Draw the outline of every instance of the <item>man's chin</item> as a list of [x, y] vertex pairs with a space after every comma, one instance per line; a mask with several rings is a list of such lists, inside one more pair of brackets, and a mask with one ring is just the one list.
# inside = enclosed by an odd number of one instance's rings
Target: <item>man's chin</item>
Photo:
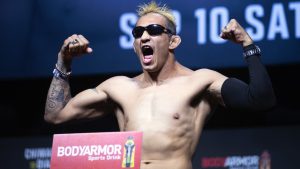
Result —
[[152, 64], [150, 65], [144, 65], [142, 66], [144, 71], [151, 73], [157, 72], [157, 68]]

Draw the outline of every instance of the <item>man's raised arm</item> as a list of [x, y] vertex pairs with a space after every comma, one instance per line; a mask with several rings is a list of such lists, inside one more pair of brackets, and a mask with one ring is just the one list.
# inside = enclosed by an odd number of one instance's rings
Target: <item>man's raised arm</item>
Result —
[[74, 34], [66, 39], [58, 55], [58, 59], [53, 72], [54, 77], [53, 77], [48, 93], [45, 108], [45, 112], [44, 117], [46, 121], [54, 123], [59, 123], [76, 118], [88, 116], [95, 116], [95, 111], [89, 107], [97, 102], [107, 99], [107, 95], [103, 92], [99, 92], [102, 90], [90, 89], [82, 92], [77, 95], [72, 99], [69, 82], [69, 78], [71, 67], [71, 63], [74, 56], [78, 56], [87, 53], [91, 53], [92, 49], [88, 47], [89, 42], [86, 38], [81, 35], [76, 35]]
[[265, 67], [260, 60], [260, 49], [254, 45], [252, 39], [248, 34], [239, 24], [235, 19], [232, 19], [224, 28], [221, 33], [221, 38], [229, 40], [242, 45], [244, 52], [244, 58], [248, 64], [249, 74], [249, 84], [235, 78], [229, 78], [215, 86], [217, 86], [217, 90], [225, 106], [234, 109], [248, 111], [261, 111], [269, 109], [273, 107], [276, 102], [276, 98], [273, 90], [271, 81], [269, 76]]

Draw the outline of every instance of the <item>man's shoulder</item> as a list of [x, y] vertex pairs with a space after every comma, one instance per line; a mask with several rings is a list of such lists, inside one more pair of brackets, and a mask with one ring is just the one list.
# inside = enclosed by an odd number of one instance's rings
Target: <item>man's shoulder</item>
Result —
[[109, 81], [127, 81], [132, 79], [132, 78], [125, 76], [119, 75], [121, 76], [114, 76], [106, 80]]
[[133, 91], [137, 88], [136, 87], [135, 83], [132, 78], [124, 76], [116, 76], [112, 77], [99, 84], [96, 88], [101, 91], [105, 92], [109, 98], [113, 100], [117, 103], [120, 103], [122, 99], [123, 100], [127, 99], [129, 94], [134, 92]]
[[208, 68], [202, 68], [194, 70], [186, 68], [185, 66], [184, 68], [181, 72], [182, 75], [187, 75], [187, 76], [191, 75], [200, 74], [205, 74], [216, 73], [216, 71]]
[[206, 68], [202, 68], [197, 70], [196, 70], [192, 73], [190, 77], [192, 81], [193, 80], [197, 80], [206, 81], [210, 83], [211, 83], [220, 79], [224, 77], [226, 77], [217, 71], [210, 69]]
[[198, 69], [193, 72], [195, 73], [210, 73], [215, 72], [217, 71], [207, 68], [200, 68], [202, 69]]
[[202, 69], [195, 70], [193, 73], [193, 75], [200, 76], [198, 75], [202, 76], [205, 75], [205, 76], [214, 75], [220, 74], [220, 73], [214, 70], [207, 68], [200, 68]]
[[103, 84], [108, 85], [115, 85], [113, 84], [117, 85], [129, 83], [133, 83], [134, 81], [134, 79], [126, 76], [115, 76], [113, 77], [112, 77], [103, 82]]

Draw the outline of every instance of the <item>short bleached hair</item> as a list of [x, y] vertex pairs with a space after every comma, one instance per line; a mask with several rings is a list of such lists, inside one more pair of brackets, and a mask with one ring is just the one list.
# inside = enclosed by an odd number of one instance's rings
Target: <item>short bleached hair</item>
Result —
[[167, 28], [171, 30], [173, 34], [176, 34], [176, 24], [175, 17], [172, 12], [170, 8], [165, 4], [161, 6], [154, 1], [151, 1], [151, 2], [147, 4], [143, 4], [139, 6], [137, 12], [139, 16], [140, 17], [144, 16], [150, 13], [156, 13], [161, 15], [167, 19]]

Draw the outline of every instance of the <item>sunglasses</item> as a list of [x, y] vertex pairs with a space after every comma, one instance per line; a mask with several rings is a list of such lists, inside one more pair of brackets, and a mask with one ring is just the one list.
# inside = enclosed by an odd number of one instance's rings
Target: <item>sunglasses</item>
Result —
[[139, 26], [135, 27], [132, 31], [132, 34], [135, 39], [140, 38], [143, 34], [145, 30], [147, 31], [149, 35], [153, 36], [157, 36], [163, 34], [161, 33], [173, 34], [172, 31], [158, 24], [151, 24], [145, 27]]

